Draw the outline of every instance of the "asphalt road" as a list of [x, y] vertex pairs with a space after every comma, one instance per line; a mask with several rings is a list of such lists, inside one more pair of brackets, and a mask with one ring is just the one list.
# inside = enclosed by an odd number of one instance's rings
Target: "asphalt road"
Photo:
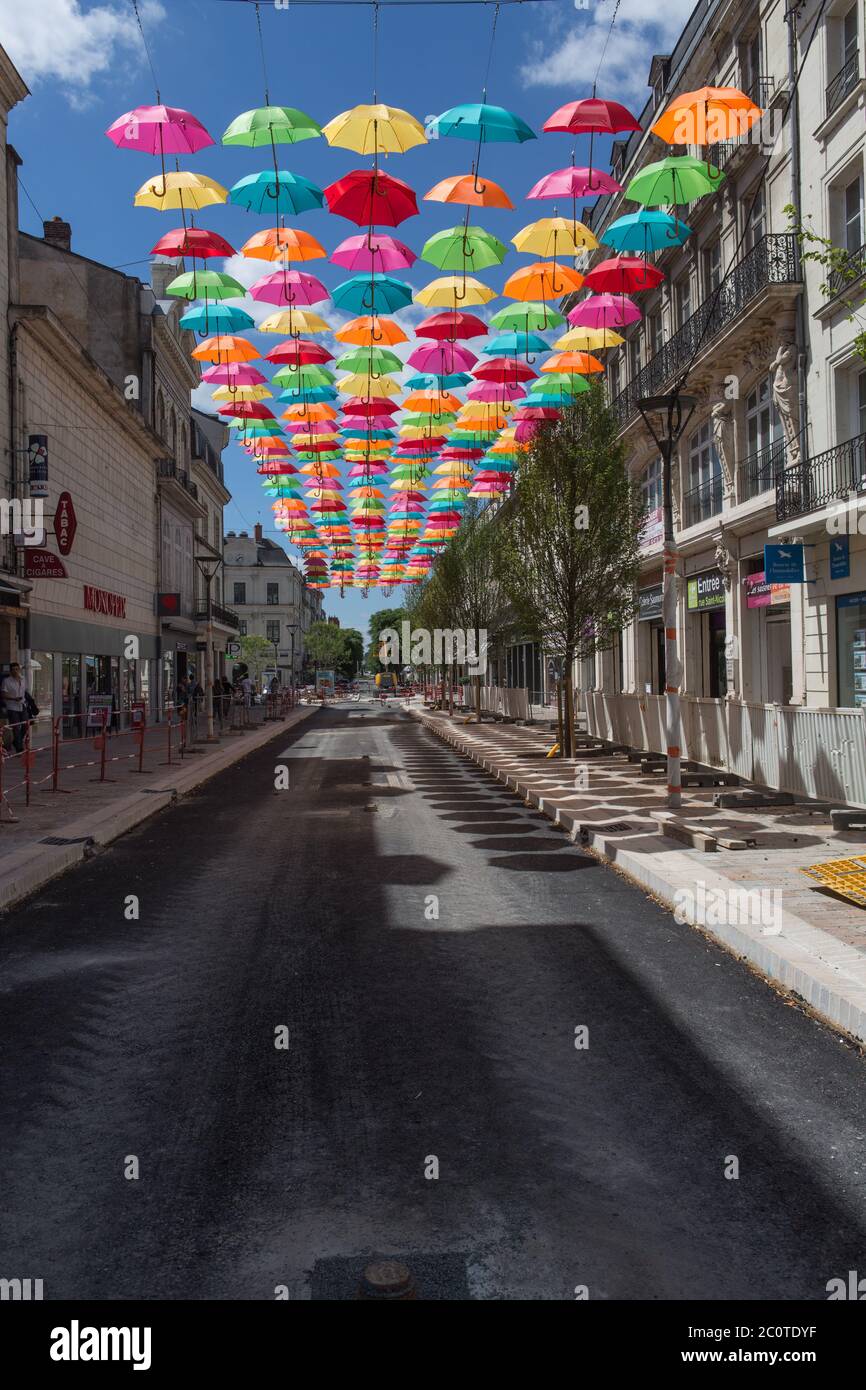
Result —
[[[350, 1298], [371, 1255], [399, 1255], [414, 1268], [424, 1298], [573, 1299], [579, 1285], [594, 1299], [824, 1299], [827, 1280], [866, 1267], [866, 1061], [739, 964], [591, 857], [400, 712], [368, 704], [334, 706], [250, 757], [4, 918], [0, 927], [0, 1144], [2, 1148], [2, 1276], [43, 1278], [46, 1298], [269, 1298], [283, 1285], [291, 1298]], [[129, 895], [139, 898], [138, 921], [124, 915]], [[576, 1028], [588, 1028], [588, 1047], [576, 1048]]]

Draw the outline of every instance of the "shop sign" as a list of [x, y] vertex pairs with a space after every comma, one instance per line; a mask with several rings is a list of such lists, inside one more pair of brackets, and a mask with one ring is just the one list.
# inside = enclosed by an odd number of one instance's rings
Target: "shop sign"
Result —
[[48, 496], [48, 437], [44, 435], [29, 435], [28, 440], [28, 459], [29, 467], [28, 480], [30, 497], [35, 498], [44, 498]]
[[802, 543], [768, 544], [764, 546], [764, 572], [767, 582], [788, 584], [805, 582], [804, 567], [804, 552]]
[[126, 597], [102, 589], [92, 585], [84, 584], [84, 609], [108, 616], [126, 618]]
[[658, 619], [662, 617], [663, 586], [658, 584], [638, 591], [638, 620], [641, 621]]
[[722, 574], [718, 569], [712, 569], [688, 578], [687, 583], [687, 606], [689, 610], [704, 610], [725, 607], [725, 592]]
[[747, 609], [767, 607], [785, 605], [790, 604], [790, 586], [786, 584], [767, 584], [763, 571], [746, 578], [744, 582], [747, 599]]
[[165, 592], [157, 594], [157, 616], [172, 616], [179, 614], [181, 603], [181, 597], [179, 592]]
[[237, 641], [230, 641], [226, 643], [225, 652], [226, 656], [233, 658], [241, 656], [241, 644]]
[[88, 696], [86, 727], [90, 729], [96, 729], [100, 730], [111, 721], [113, 706], [113, 697], [109, 695], [92, 695]]
[[844, 579], [850, 577], [850, 559], [849, 536], [831, 537], [829, 544], [830, 568], [830, 580]]
[[663, 512], [662, 508], [656, 508], [646, 513], [640, 535], [640, 545], [645, 549], [662, 542], [664, 533]]
[[69, 492], [65, 491], [59, 496], [54, 516], [54, 530], [58, 549], [61, 555], [66, 556], [71, 552], [77, 527], [77, 520], [72, 499]]
[[866, 604], [866, 592], [859, 592], [837, 597], [836, 602], [837, 607], [845, 607]]
[[28, 547], [24, 553], [24, 573], [27, 578], [67, 578], [67, 572], [61, 559], [52, 552], [45, 549]]

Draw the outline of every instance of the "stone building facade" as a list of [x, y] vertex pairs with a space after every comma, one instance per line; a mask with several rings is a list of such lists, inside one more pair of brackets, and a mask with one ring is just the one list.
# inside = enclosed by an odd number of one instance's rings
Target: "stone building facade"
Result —
[[313, 622], [323, 621], [322, 592], [307, 588], [302, 572], [281, 547], [264, 536], [262, 526], [256, 523], [254, 534], [227, 532], [224, 543], [225, 600], [240, 617], [240, 635], [261, 637], [274, 645], [275, 669], [282, 684], [301, 676], [305, 660], [305, 636]]

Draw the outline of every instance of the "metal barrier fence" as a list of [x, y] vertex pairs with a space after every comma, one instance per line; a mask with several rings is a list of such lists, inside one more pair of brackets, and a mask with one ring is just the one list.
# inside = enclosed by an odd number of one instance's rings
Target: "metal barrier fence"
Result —
[[[764, 787], [806, 797], [841, 801], [866, 808], [866, 709], [819, 709], [686, 697], [682, 697], [682, 757], [727, 771]], [[589, 735], [662, 755], [666, 750], [664, 696], [584, 692]]]

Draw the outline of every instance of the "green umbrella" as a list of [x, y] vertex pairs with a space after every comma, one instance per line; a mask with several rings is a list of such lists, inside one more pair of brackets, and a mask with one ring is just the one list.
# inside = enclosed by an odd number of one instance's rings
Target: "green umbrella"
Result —
[[421, 258], [442, 270], [474, 271], [501, 264], [507, 252], [507, 247], [492, 234], [480, 227], [462, 225], [438, 232], [427, 240], [421, 252]]
[[589, 384], [584, 377], [575, 373], [547, 373], [532, 384], [531, 396], [545, 395], [576, 394], [584, 393], [590, 389]]
[[166, 294], [192, 300], [201, 298], [216, 301], [234, 298], [243, 298], [247, 290], [235, 279], [223, 272], [208, 270], [194, 270], [182, 274], [172, 280], [166, 288]]
[[630, 182], [625, 191], [626, 197], [647, 206], [673, 206], [693, 202], [719, 187], [726, 175], [706, 161], [693, 156], [670, 156], [645, 166]]
[[371, 368], [378, 373], [402, 371], [405, 365], [404, 361], [388, 349], [372, 346], [370, 347], [357, 347], [341, 355], [335, 363], [336, 367], [353, 373], [365, 372]]
[[278, 143], [292, 144], [322, 135], [321, 127], [302, 111], [289, 107], [268, 105], [241, 114], [232, 121], [222, 137], [222, 144], [258, 147]]
[[543, 302], [530, 301], [521, 303], [510, 304], [497, 311], [490, 320], [491, 326], [499, 330], [528, 332], [541, 330], [562, 325], [565, 321], [565, 316]]
[[278, 385], [283, 386], [295, 385], [320, 386], [332, 383], [334, 379], [334, 374], [326, 368], [313, 364], [307, 364], [294, 368], [287, 366], [283, 366], [274, 374], [272, 381]]

